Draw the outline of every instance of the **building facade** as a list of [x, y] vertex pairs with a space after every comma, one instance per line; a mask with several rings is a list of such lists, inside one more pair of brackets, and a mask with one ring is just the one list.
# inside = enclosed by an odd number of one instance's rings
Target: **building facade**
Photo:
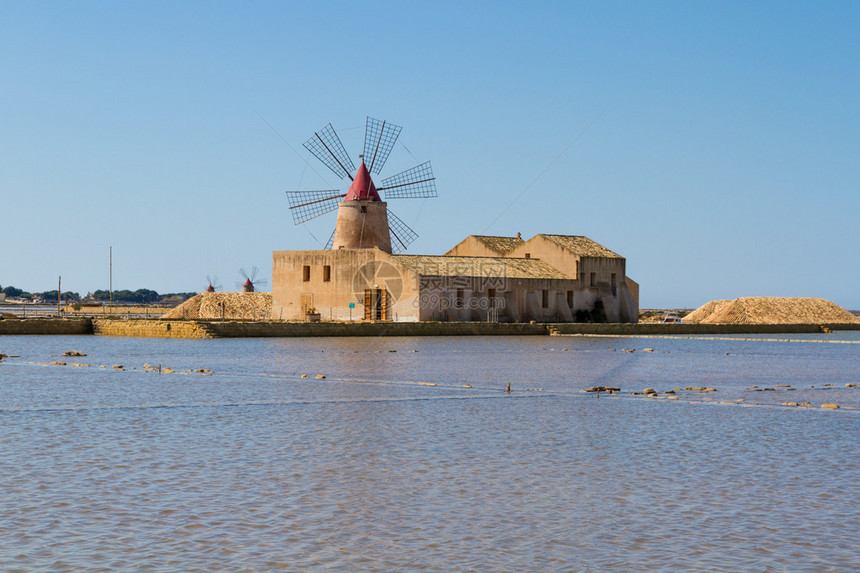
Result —
[[395, 255], [378, 248], [345, 248], [318, 251], [277, 251], [273, 253], [273, 319], [304, 320], [310, 314], [319, 314], [323, 320], [451, 321], [560, 322], [583, 321], [635, 322], [638, 316], [638, 285], [626, 277], [625, 259], [588, 238], [562, 235], [537, 235], [526, 242], [518, 237], [470, 236], [442, 256]]

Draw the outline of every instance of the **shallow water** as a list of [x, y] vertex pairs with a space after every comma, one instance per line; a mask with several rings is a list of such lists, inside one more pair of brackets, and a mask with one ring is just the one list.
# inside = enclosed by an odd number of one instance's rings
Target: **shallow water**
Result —
[[[860, 340], [854, 332], [812, 336], [786, 335], [793, 342], [747, 339], [566, 337], [173, 340], [94, 337], [1, 337], [0, 352], [16, 356], [0, 362], [0, 570], [141, 569], [168, 571], [372, 569], [439, 570], [850, 570], [860, 568], [860, 447], [860, 390], [844, 387], [860, 378]], [[673, 399], [583, 394], [592, 385], [616, 385], [627, 391], [694, 386], [716, 387], [717, 392], [679, 392]], [[143, 371], [146, 364], [172, 368], [173, 374]], [[51, 361], [79, 362], [90, 367], [48, 366]], [[86, 357], [62, 358], [65, 350], [85, 351]], [[781, 406], [785, 401], [810, 402], [807, 408]], [[821, 403], [839, 403], [839, 411], [821, 410]], [[188, 372], [210, 368], [212, 376]]]

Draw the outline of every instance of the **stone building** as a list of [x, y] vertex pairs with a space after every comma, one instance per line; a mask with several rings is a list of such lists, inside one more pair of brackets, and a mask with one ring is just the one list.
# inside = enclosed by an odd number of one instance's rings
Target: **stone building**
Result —
[[638, 317], [638, 285], [626, 276], [626, 259], [584, 236], [539, 234], [526, 241], [519, 237], [469, 236], [442, 256], [393, 254], [386, 203], [381, 200], [363, 162], [346, 196], [339, 204], [332, 250], [274, 251], [272, 319], [303, 320], [318, 314], [322, 320], [571, 322], [576, 321], [636, 322]]
[[277, 251], [273, 253], [273, 319], [302, 320], [313, 310], [325, 320], [460, 321], [531, 321], [562, 322], [594, 320], [617, 322], [635, 322], [638, 315], [638, 285], [625, 275], [625, 259], [586, 237], [554, 235], [538, 235], [499, 255], [472, 255], [489, 244], [511, 246], [517, 238], [471, 236], [442, 256], [412, 255], [394, 255], [377, 248], [295, 251]]

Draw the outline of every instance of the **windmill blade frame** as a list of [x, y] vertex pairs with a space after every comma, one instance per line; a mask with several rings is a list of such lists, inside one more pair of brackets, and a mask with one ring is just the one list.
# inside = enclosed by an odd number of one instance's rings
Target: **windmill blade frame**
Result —
[[395, 144], [403, 127], [367, 116], [364, 147], [364, 159], [370, 173], [379, 173], [383, 167]]
[[[248, 284], [249, 282], [254, 293], [257, 286], [263, 286], [267, 284], [267, 279], [256, 279], [259, 271], [258, 267], [254, 266], [251, 269], [250, 273], [246, 272], [246, 268], [241, 267], [239, 271], [241, 276], [245, 279]], [[244, 289], [245, 284], [240, 281], [236, 283], [237, 288]]]
[[338, 202], [347, 195], [339, 190], [332, 190], [304, 191], [290, 191], [286, 192], [290, 210], [292, 214], [295, 224], [298, 225], [332, 211], [336, 209]]
[[394, 198], [433, 198], [438, 197], [430, 160], [417, 166], [383, 180], [376, 191], [384, 191], [386, 200]]
[[391, 237], [392, 254], [399, 254], [405, 251], [411, 243], [418, 239], [418, 234], [399, 218], [388, 209], [389, 230]]
[[207, 275], [206, 279], [207, 279], [208, 286], [212, 288], [212, 291], [207, 290], [207, 292], [216, 292], [223, 290], [223, 285], [218, 284], [218, 279], [217, 275]]
[[348, 177], [351, 181], [353, 178], [352, 173], [356, 171], [355, 166], [345, 149], [341, 140], [330, 123], [321, 130], [317, 132], [302, 145], [340, 178]]

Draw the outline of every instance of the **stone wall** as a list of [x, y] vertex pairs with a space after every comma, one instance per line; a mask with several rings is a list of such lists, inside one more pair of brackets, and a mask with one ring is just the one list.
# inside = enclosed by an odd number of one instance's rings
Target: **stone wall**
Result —
[[600, 324], [574, 323], [561, 323], [546, 325], [553, 333], [562, 334], [625, 335], [700, 335], [739, 334], [776, 334], [817, 333], [822, 332], [822, 326], [834, 330], [860, 330], [860, 326], [848, 324], [773, 324], [765, 325], [735, 324], [695, 324], [673, 323], [647, 323], [629, 324], [607, 323]]
[[290, 337], [373, 336], [485, 336], [570, 334], [615, 336], [668, 335], [779, 334], [818, 333], [824, 327], [834, 330], [858, 330], [860, 326], [847, 324], [769, 325], [701, 324], [663, 324], [659, 323], [619, 324], [558, 323], [554, 324], [463, 322], [422, 322], [418, 323], [392, 322], [325, 322], [315, 323], [268, 321], [196, 321], [144, 319], [76, 319], [34, 318], [0, 320], [0, 335], [74, 335], [93, 334], [105, 336], [177, 338]]
[[4, 318], [0, 323], [0, 335], [74, 335], [93, 334], [93, 326], [91, 319], [81, 318], [62, 319], [52, 318], [26, 318], [22, 319], [10, 318]]
[[211, 338], [212, 336], [205, 324], [194, 321], [181, 321], [134, 319], [129, 320], [109, 319], [93, 319], [93, 334], [106, 336], [141, 337], [178, 338]]
[[328, 336], [475, 336], [504, 335], [547, 335], [548, 331], [545, 325], [539, 324], [515, 323], [507, 324], [464, 322], [424, 322], [420, 323], [392, 322], [362, 322], [344, 323], [328, 322], [312, 323], [290, 322], [213, 322], [208, 325], [214, 335], [226, 337], [305, 337]]
[[104, 306], [89, 306], [69, 304], [62, 308], [67, 315], [84, 315], [89, 316], [112, 315], [129, 315], [158, 317], [175, 307], [169, 306], [146, 306], [142, 305], [118, 306], [102, 305]]

